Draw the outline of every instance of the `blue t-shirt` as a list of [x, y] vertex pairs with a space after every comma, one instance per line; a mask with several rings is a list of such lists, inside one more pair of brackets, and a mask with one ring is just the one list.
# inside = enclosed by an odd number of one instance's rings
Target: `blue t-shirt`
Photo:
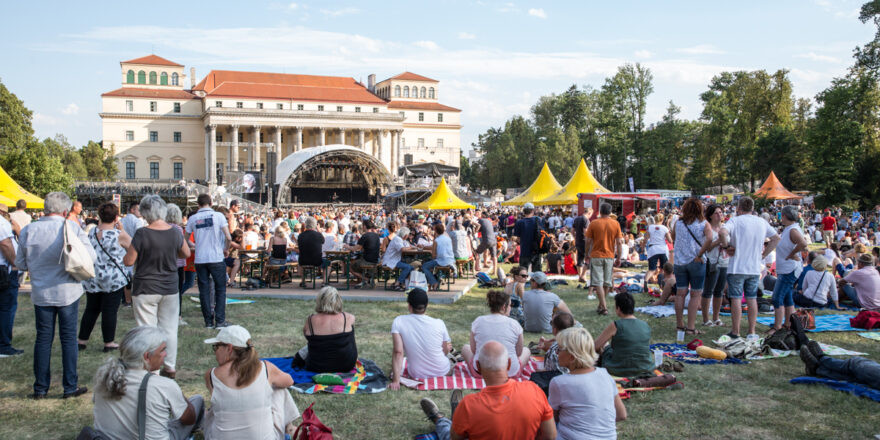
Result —
[[537, 217], [518, 219], [514, 228], [514, 235], [520, 238], [520, 256], [531, 256], [533, 253], [533, 249], [535, 238], [537, 231], [537, 222], [539, 221]]

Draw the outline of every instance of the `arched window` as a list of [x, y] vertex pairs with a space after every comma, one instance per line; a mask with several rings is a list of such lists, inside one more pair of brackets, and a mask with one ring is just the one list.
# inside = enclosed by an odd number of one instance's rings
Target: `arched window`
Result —
[[149, 84], [155, 85], [156, 83], [157, 85], [157, 76], [156, 72], [150, 72], [149, 77]]
[[129, 70], [127, 73], [126, 82], [129, 84], [134, 84], [135, 82], [135, 74], [133, 70]]
[[[172, 74], [171, 79], [171, 84], [175, 86], [178, 86], [179, 84], [179, 76], [176, 72]], [[432, 92], [433, 94], [433, 90], [432, 88]]]
[[160, 76], [160, 85], [168, 85], [168, 76], [166, 72], [162, 72]]
[[138, 74], [138, 84], [146, 84], [146, 73], [143, 71], [139, 71]]
[[403, 97], [409, 98], [409, 87], [407, 86], [405, 86], [403, 90]]
[[398, 84], [394, 89], [394, 96], [396, 97], [400, 97], [401, 95], [401, 88]]
[[421, 87], [420, 93], [420, 97], [422, 98], [426, 98], [426, 89], [425, 87]]
[[435, 90], [432, 86], [428, 91], [428, 98], [433, 99], [435, 99]]

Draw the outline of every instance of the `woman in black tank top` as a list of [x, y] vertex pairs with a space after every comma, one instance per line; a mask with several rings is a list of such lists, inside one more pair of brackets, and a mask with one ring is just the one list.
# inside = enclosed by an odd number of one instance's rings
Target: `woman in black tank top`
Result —
[[313, 315], [308, 316], [306, 326], [309, 332], [304, 331], [304, 335], [307, 341], [307, 353], [304, 357], [306, 370], [317, 373], [326, 372], [344, 373], [353, 369], [357, 360], [357, 350], [354, 327], [349, 331], [345, 331], [347, 327], [347, 316], [342, 310], [342, 301], [336, 289], [330, 286], [322, 288], [316, 299], [316, 313], [327, 315], [334, 315], [341, 314], [343, 318], [339, 333], [316, 335], [312, 323]]

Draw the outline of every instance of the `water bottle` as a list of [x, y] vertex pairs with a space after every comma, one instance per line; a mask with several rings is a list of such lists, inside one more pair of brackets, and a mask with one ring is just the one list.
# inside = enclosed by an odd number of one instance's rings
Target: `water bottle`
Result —
[[678, 329], [676, 335], [676, 341], [679, 345], [680, 344], [684, 342], [685, 332], [684, 330]]
[[664, 353], [661, 349], [656, 349], [652, 351], [654, 355], [655, 368], [659, 368], [662, 365]]

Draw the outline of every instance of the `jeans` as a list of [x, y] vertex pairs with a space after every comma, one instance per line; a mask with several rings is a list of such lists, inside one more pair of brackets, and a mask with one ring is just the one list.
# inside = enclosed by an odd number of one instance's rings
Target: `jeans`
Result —
[[744, 294], [747, 299], [757, 297], [759, 275], [737, 274], [727, 274], [728, 288], [728, 298], [733, 299], [741, 299]]
[[449, 418], [443, 417], [438, 419], [435, 426], [435, 431], [430, 433], [426, 434], [419, 435], [414, 438], [417, 440], [449, 440], [451, 436], [451, 428], [452, 422]]
[[[702, 298], [712, 298], [716, 289], [716, 284], [718, 284], [719, 278], [720, 268], [715, 264], [706, 264], [706, 274], [704, 282], [704, 288], [702, 294]], [[719, 291], [717, 298], [721, 296]]]
[[195, 282], [195, 278], [196, 272], [185, 271], [183, 267], [178, 267], [178, 274], [179, 310], [182, 316], [183, 295], [188, 289], [192, 287]]
[[848, 284], [844, 284], [842, 289], [848, 298], [853, 302], [855, 306], [861, 308], [861, 304], [859, 300], [857, 292], [853, 286]]
[[17, 301], [19, 290], [19, 271], [13, 270], [8, 274], [9, 282], [9, 286], [4, 290], [0, 292], [0, 354], [13, 351], [12, 343], [14, 318], [17, 310]]
[[50, 365], [52, 344], [54, 339], [56, 318], [58, 323], [61, 348], [63, 372], [63, 387], [64, 393], [72, 393], [78, 388], [77, 365], [78, 349], [76, 339], [76, 332], [79, 301], [75, 301], [71, 304], [66, 306], [42, 306], [34, 305], [36, 333], [33, 365], [35, 380], [33, 387], [36, 394], [44, 394], [48, 392], [51, 380]]
[[400, 275], [397, 280], [398, 284], [404, 285], [409, 275], [413, 268], [412, 266], [402, 261], [400, 261], [396, 264], [395, 268], [400, 270]]
[[812, 308], [822, 308], [826, 306], [826, 304], [821, 304], [814, 301], [800, 293], [793, 293], [793, 303], [799, 307]]
[[687, 289], [689, 286], [692, 291], [702, 291], [706, 275], [706, 263], [697, 261], [693, 261], [684, 265], [674, 264], [674, 273], [676, 277], [676, 288], [680, 290]]
[[86, 293], [87, 302], [85, 310], [82, 317], [79, 334], [79, 339], [84, 341], [88, 340], [95, 325], [99, 315], [101, 315], [101, 327], [104, 344], [115, 341], [115, 333], [117, 325], [117, 314], [123, 294], [123, 288], [121, 288], [113, 292], [108, 292]]
[[821, 357], [817, 369], [818, 375], [829, 379], [843, 381], [856, 382], [867, 386], [874, 389], [880, 390], [880, 364], [865, 358], [859, 357], [854, 357], [846, 359], [838, 359], [826, 355]]
[[[222, 324], [226, 322], [225, 314], [226, 300], [226, 264], [222, 262], [210, 263], [196, 264], [196, 270], [201, 310], [207, 327]], [[213, 290], [210, 283], [213, 279]]]
[[779, 274], [774, 286], [772, 300], [773, 308], [788, 307], [792, 307], [795, 305], [793, 295], [794, 286], [798, 278], [794, 274], [794, 272], [783, 274]]
[[440, 266], [437, 260], [435, 259], [427, 262], [422, 265], [422, 272], [425, 274], [426, 280], [429, 286], [433, 286], [439, 284], [437, 277], [433, 273], [433, 269]]

